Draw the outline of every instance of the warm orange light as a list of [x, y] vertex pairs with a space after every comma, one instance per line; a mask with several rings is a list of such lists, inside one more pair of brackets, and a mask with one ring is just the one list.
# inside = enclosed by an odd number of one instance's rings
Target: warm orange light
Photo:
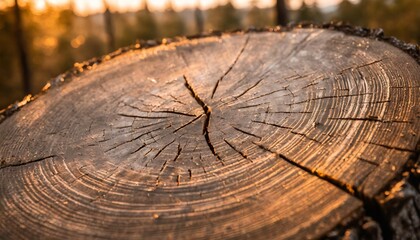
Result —
[[[125, 12], [130, 11], [137, 11], [143, 6], [144, 1], [147, 1], [151, 11], [160, 11], [165, 9], [169, 1], [171, 1], [175, 10], [182, 10], [186, 8], [194, 8], [199, 5], [202, 9], [206, 9], [214, 7], [219, 4], [225, 4], [229, 0], [105, 0], [106, 2], [113, 11]], [[26, 4], [31, 1], [31, 6], [38, 12], [45, 10], [46, 6], [59, 7], [69, 7], [71, 4], [74, 8], [74, 11], [79, 15], [86, 15], [105, 11], [103, 0], [19, 0], [20, 4]], [[337, 4], [343, 0], [305, 0], [306, 4], [311, 4], [316, 1], [319, 7], [324, 7]], [[238, 8], [245, 8], [251, 5], [252, 0], [232, 0], [232, 3]], [[259, 0], [257, 5], [260, 7], [271, 7], [275, 4], [275, 0]], [[14, 5], [14, 0], [0, 0], [0, 9], [6, 7]], [[290, 0], [289, 2], [291, 9], [296, 9], [300, 7], [302, 0]], [[356, 2], [360, 0], [350, 0]]]
[[43, 44], [45, 48], [55, 48], [57, 46], [58, 42], [57, 38], [51, 37], [46, 37], [45, 39], [44, 37]]
[[78, 48], [85, 43], [85, 37], [82, 35], [78, 35], [76, 38], [72, 39], [71, 44], [72, 47], [74, 48]]

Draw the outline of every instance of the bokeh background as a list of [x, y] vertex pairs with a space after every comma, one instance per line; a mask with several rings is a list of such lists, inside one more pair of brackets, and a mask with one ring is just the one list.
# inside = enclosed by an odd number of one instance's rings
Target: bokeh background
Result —
[[288, 22], [310, 21], [317, 23], [333, 21], [341, 21], [355, 25], [373, 28], [383, 28], [386, 35], [396, 37], [407, 42], [418, 44], [420, 37], [420, 0], [265, 0], [238, 0], [234, 1], [212, 0], [68, 0], [0, 0], [0, 109], [22, 98], [29, 93], [37, 94], [50, 79], [69, 69], [76, 63], [109, 53], [121, 47], [134, 44], [139, 40], [158, 39], [183, 35], [191, 35], [210, 30], [230, 30], [253, 27], [268, 27], [277, 25], [278, 7], [279, 2], [285, 3]]

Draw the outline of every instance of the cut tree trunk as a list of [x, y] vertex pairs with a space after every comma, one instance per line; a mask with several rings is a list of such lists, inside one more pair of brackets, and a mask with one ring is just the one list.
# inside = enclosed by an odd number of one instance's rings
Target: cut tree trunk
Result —
[[[360, 37], [333, 30], [317, 28], [298, 28], [285, 31], [239, 32], [168, 41], [156, 46], [120, 52], [77, 67], [49, 84], [50, 88], [17, 111], [13, 107], [3, 113], [0, 126], [0, 238], [38, 238], [201, 239], [225, 239], [230, 238], [273, 239], [335, 238], [356, 236], [370, 238], [419, 237], [419, 199], [415, 165], [420, 130], [419, 109], [420, 66], [417, 61], [418, 48], [404, 44], [411, 55], [386, 42], [370, 37]], [[396, 46], [400, 43], [392, 39], [387, 39]]]

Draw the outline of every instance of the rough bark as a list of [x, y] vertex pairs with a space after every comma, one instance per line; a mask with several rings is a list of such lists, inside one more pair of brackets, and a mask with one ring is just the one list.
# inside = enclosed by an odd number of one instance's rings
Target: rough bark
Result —
[[[418, 237], [418, 190], [400, 182], [403, 171], [415, 169], [409, 163], [417, 161], [419, 134], [420, 66], [412, 56], [385, 42], [325, 29], [295, 29], [290, 31], [233, 33], [180, 41], [105, 57], [100, 64], [80, 65], [75, 75], [67, 75], [68, 83], [52, 88], [19, 111], [4, 117], [0, 127], [0, 236], [7, 238], [47, 237], [52, 238], [161, 238], [186, 239], [209, 238], [296, 239], [329, 237], [374, 236], [386, 238], [384, 232], [395, 236]], [[55, 85], [63, 80], [62, 76], [49, 85]], [[390, 211], [397, 201], [399, 211]]]

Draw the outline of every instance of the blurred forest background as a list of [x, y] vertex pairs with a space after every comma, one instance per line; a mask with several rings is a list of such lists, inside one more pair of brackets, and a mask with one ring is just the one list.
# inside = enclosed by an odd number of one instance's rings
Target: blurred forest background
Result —
[[[80, 13], [76, 11], [73, 0], [65, 0], [65, 4], [57, 5], [47, 0], [0, 0], [0, 109], [30, 93], [38, 93], [50, 79], [71, 68], [74, 64], [94, 57], [103, 55], [124, 46], [135, 44], [137, 40], [157, 39], [182, 35], [190, 35], [209, 30], [233, 30], [239, 28], [277, 26], [276, 1], [272, 0], [272, 4], [262, 6], [258, 0], [250, 1], [246, 8], [240, 7], [229, 1], [218, 1], [218, 5], [204, 9], [198, 0], [195, 7], [175, 10], [173, 6], [178, 0], [167, 0], [162, 10], [150, 10], [145, 0], [139, 2], [138, 6], [122, 11], [112, 5], [113, 0], [102, 0], [101, 11]], [[317, 23], [332, 21], [342, 21], [355, 25], [373, 28], [383, 28], [386, 35], [394, 36], [405, 41], [417, 44], [420, 40], [420, 0], [343, 0], [333, 5], [320, 7], [317, 0], [285, 0], [288, 22], [311, 21]]]

